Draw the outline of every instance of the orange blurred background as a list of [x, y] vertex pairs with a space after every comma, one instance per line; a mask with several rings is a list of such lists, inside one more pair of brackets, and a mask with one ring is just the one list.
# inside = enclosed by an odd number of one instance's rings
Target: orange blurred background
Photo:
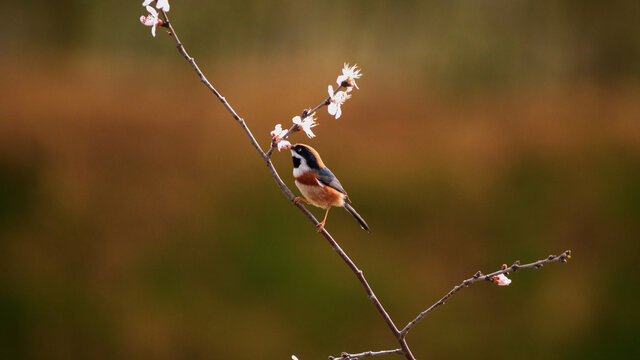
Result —
[[[518, 259], [525, 263], [572, 248], [571, 262], [513, 274], [507, 289], [480, 283], [456, 295], [414, 328], [407, 338], [417, 358], [539, 359], [637, 357], [637, 283], [640, 225], [640, 4], [636, 1], [494, 1], [490, 2], [352, 1], [191, 1], [171, 1], [170, 18], [190, 54], [244, 119], [264, 148], [270, 143], [269, 130], [321, 101], [345, 62], [357, 63], [365, 73], [338, 121], [321, 110], [314, 140], [296, 132], [292, 141], [312, 144], [349, 192], [355, 206], [372, 227], [372, 234], [363, 233], [348, 213], [333, 209], [326, 226], [361, 268], [392, 317], [400, 327], [478, 269], [489, 273]], [[283, 197], [239, 126], [200, 82], [162, 28], [155, 39], [137, 19], [146, 12], [137, 1], [126, 4], [66, 0], [53, 3], [42, 0], [0, 5], [5, 25], [0, 35], [4, 50], [0, 66], [0, 359], [288, 359], [294, 353], [302, 360], [397, 346], [391, 334], [351, 272], [302, 215]], [[280, 175], [294, 191], [289, 153], [273, 154]]]

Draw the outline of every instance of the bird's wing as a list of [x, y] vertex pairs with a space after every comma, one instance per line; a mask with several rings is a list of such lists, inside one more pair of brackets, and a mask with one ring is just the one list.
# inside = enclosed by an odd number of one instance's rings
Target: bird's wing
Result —
[[335, 189], [340, 192], [346, 195], [346, 192], [339, 181], [335, 176], [327, 167], [320, 169], [317, 173], [317, 178], [320, 183]]

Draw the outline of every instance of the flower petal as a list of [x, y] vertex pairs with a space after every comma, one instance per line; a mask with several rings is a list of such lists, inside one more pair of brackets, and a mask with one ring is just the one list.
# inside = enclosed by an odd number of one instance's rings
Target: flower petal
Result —
[[338, 76], [336, 82], [340, 85], [346, 82], [348, 88], [354, 87], [359, 89], [355, 81], [355, 80], [360, 78], [362, 75], [360, 71], [357, 67], [357, 65], [349, 66], [349, 63], [344, 63], [344, 66], [342, 70], [342, 75]]
[[332, 102], [328, 107], [328, 113], [331, 115], [335, 115], [337, 111], [338, 107], [339, 106], [335, 105], [337, 104]]
[[277, 143], [278, 151], [280, 151], [284, 149], [290, 149], [292, 145], [291, 144], [289, 141], [285, 140], [282, 140]]
[[315, 135], [311, 129], [311, 127], [303, 127], [303, 129], [306, 134], [309, 138], [311, 138], [315, 137]]
[[495, 283], [500, 286], [507, 286], [513, 281], [503, 274], [499, 274], [501, 275], [494, 276], [493, 279], [494, 283]]
[[164, 10], [162, 11], [168, 12], [170, 9], [169, 1], [167, 0], [157, 0], [156, 4], [156, 8], [159, 9]]
[[157, 19], [158, 12], [154, 8], [150, 6], [146, 6], [146, 10], [154, 17]]
[[281, 125], [282, 124], [277, 124], [274, 129], [274, 130], [270, 132], [270, 135], [278, 140], [283, 137], [285, 136], [288, 131], [288, 129], [283, 129]]
[[279, 135], [282, 130], [282, 128], [281, 124], [277, 124], [274, 129], [274, 130], [270, 132], [270, 134], [273, 138], [274, 137], [278, 135]]

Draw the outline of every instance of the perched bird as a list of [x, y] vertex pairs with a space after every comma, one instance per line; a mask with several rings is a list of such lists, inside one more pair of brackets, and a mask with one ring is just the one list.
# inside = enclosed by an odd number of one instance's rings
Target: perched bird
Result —
[[296, 144], [291, 147], [292, 158], [293, 162], [293, 174], [296, 185], [304, 197], [296, 197], [294, 203], [301, 201], [326, 209], [325, 217], [318, 225], [319, 233], [324, 227], [329, 211], [332, 206], [343, 207], [352, 214], [364, 230], [369, 231], [370, 229], [365, 221], [348, 202], [350, 202], [346, 192], [340, 182], [328, 168], [324, 164], [316, 150], [309, 146], [304, 144]]

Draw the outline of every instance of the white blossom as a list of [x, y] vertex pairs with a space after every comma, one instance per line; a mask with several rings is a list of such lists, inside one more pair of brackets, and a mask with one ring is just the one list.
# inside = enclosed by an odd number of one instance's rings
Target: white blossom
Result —
[[300, 116], [295, 116], [292, 120], [293, 123], [298, 125], [306, 134], [309, 138], [312, 138], [316, 135], [312, 132], [311, 128], [317, 126], [317, 123], [315, 123], [316, 119], [315, 119], [313, 114], [308, 116], [303, 119], [302, 120]]
[[285, 140], [279, 140], [277, 144], [278, 151], [280, 151], [284, 149], [290, 149], [292, 145], [289, 141]]
[[[156, 3], [156, 8], [164, 11], [167, 12], [170, 10], [169, 0], [157, 0]], [[148, 6], [155, 0], [145, 0], [141, 5], [145, 7]]]
[[351, 87], [359, 88], [356, 83], [355, 80], [360, 78], [362, 75], [360, 71], [361, 70], [357, 68], [357, 64], [351, 67], [346, 62], [342, 70], [342, 75], [337, 77], [336, 83], [340, 86], [345, 82], [348, 84], [347, 91], [351, 91]]
[[278, 151], [291, 148], [291, 144], [289, 141], [281, 139], [286, 135], [288, 131], [287, 129], [283, 129], [281, 124], [277, 124], [272, 132], [270, 133], [272, 138], [274, 138], [276, 145], [277, 145]]
[[157, 0], [156, 4], [156, 8], [164, 11], [167, 12], [170, 10], [169, 0]]
[[271, 134], [271, 137], [276, 138], [277, 141], [281, 138], [286, 134], [288, 130], [282, 128], [281, 124], [277, 124], [274, 129], [270, 134]]
[[343, 91], [339, 91], [335, 93], [334, 92], [333, 88], [330, 84], [328, 87], [328, 91], [330, 98], [330, 103], [328, 106], [328, 110], [329, 114], [335, 116], [336, 120], [340, 117], [342, 113], [341, 107], [344, 102], [351, 97], [347, 92]]
[[507, 286], [513, 281], [503, 274], [499, 274], [501, 275], [494, 276], [493, 279], [494, 283], [495, 283], [500, 286]]
[[152, 27], [151, 32], [153, 37], [154, 35], [155, 38], [156, 32], [156, 25], [160, 25], [164, 22], [158, 18], [158, 13], [154, 8], [150, 6], [146, 6], [146, 10], [150, 13], [146, 16], [142, 16], [141, 15], [140, 20], [143, 25]]

